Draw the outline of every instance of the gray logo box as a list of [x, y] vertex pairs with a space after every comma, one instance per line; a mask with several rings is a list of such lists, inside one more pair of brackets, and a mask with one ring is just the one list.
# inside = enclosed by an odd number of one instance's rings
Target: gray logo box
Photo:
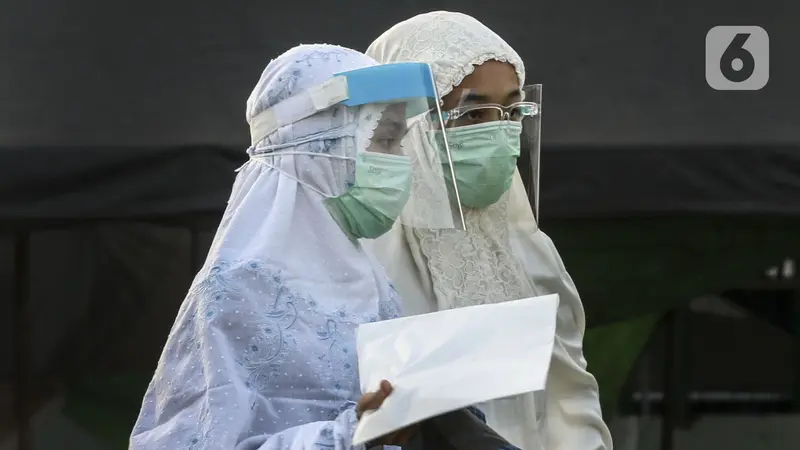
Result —
[[705, 74], [708, 85], [715, 90], [759, 90], [767, 85], [769, 78], [769, 37], [766, 31], [758, 26], [716, 26], [708, 31], [706, 38], [706, 55]]

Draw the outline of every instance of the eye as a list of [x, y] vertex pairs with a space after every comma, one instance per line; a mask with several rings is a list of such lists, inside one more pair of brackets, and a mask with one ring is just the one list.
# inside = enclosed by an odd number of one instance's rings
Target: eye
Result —
[[534, 103], [534, 105], [519, 105], [513, 108], [510, 114], [510, 120], [521, 121], [526, 117], [534, 117], [537, 113], [537, 107]]
[[485, 119], [486, 115], [485, 111], [482, 109], [476, 109], [469, 111], [464, 114], [464, 117], [472, 121], [481, 121]]
[[496, 120], [498, 120], [500, 116], [500, 112], [498, 108], [493, 106], [486, 107], [484, 106], [478, 106], [474, 107], [468, 107], [457, 115], [455, 126], [463, 126], [484, 123]]
[[510, 120], [515, 121], [520, 121], [524, 118], [525, 114], [525, 107], [515, 107], [510, 111], [509, 118]]

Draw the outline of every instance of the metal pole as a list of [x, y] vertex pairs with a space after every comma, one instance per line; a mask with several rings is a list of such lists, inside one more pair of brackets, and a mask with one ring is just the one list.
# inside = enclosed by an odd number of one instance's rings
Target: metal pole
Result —
[[794, 353], [794, 388], [792, 409], [794, 413], [800, 413], [800, 287], [796, 287], [791, 294], [792, 308], [792, 325]]
[[17, 428], [17, 450], [33, 450], [33, 439], [29, 421], [31, 416], [29, 401], [31, 373], [31, 356], [30, 335], [32, 323], [30, 319], [29, 291], [30, 287], [30, 234], [25, 231], [18, 231], [15, 235], [14, 251], [15, 255], [14, 269], [15, 273], [14, 284], [13, 318], [12, 322], [14, 349], [14, 409]]
[[688, 427], [690, 423], [688, 397], [689, 390], [686, 363], [687, 342], [688, 334], [687, 325], [689, 312], [686, 308], [680, 307], [667, 313], [665, 318], [666, 332], [665, 341], [666, 339], [664, 374], [664, 395], [662, 401], [663, 408], [660, 450], [674, 450], [674, 429]]
[[675, 422], [674, 406], [675, 388], [674, 355], [675, 357], [675, 310], [668, 312], [665, 317], [665, 339], [663, 392], [662, 403], [662, 414], [660, 440], [660, 450], [673, 450]]

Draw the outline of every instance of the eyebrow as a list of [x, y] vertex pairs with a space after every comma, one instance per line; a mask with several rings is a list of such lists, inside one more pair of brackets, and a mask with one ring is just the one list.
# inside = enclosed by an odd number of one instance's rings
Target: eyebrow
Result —
[[462, 97], [462, 103], [488, 103], [489, 97], [484, 94], [469, 93]]
[[[462, 100], [465, 103], [490, 103], [490, 99], [488, 95], [484, 94], [474, 93], [467, 93]], [[522, 98], [522, 91], [517, 88], [511, 90], [506, 94], [505, 99], [506, 101], [510, 100], [514, 98]]]
[[507, 93], [506, 98], [507, 101], [516, 98], [522, 98], [523, 96], [523, 92], [519, 89], [513, 89]]

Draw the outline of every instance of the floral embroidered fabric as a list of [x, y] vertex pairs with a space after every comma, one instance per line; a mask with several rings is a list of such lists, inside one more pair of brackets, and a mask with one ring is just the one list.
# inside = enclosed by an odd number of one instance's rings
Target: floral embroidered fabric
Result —
[[[297, 181], [310, 184], [324, 192], [333, 192], [346, 186], [352, 174], [343, 163], [335, 167], [331, 158], [284, 156], [279, 163], [282, 171], [251, 161], [240, 168], [229, 202], [205, 263], [195, 279], [178, 313], [144, 400], [130, 440], [130, 450], [309, 450], [313, 449], [360, 450], [362, 446], [351, 446], [356, 421], [355, 402], [361, 397], [354, 333], [359, 324], [399, 317], [397, 294], [380, 266], [357, 244], [348, 239], [324, 206], [322, 196]], [[332, 45], [297, 46], [269, 64], [248, 103], [247, 120], [275, 103], [343, 71], [374, 65], [375, 61], [357, 52]], [[374, 117], [361, 110], [345, 113], [337, 108], [280, 129], [267, 138], [265, 144], [278, 144], [354, 123], [371, 133]], [[357, 139], [351, 135], [329, 140], [313, 140], [295, 147], [301, 152], [352, 155], [358, 150]], [[258, 143], [249, 150], [257, 153]]]

